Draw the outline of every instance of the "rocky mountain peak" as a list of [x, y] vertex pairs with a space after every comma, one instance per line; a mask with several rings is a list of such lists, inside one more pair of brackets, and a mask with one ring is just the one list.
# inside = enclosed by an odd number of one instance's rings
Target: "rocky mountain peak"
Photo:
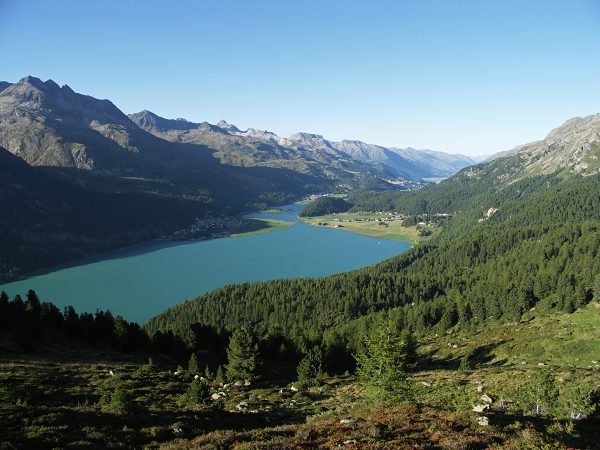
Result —
[[218, 127], [226, 131], [236, 133], [241, 131], [235, 126], [236, 125], [230, 124], [224, 120], [220, 120], [217, 124]]

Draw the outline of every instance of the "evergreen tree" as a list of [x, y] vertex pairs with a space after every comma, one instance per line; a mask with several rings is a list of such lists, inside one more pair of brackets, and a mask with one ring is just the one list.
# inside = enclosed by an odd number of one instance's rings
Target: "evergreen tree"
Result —
[[244, 328], [239, 328], [232, 334], [227, 351], [227, 356], [228, 362], [226, 366], [226, 371], [227, 377], [230, 381], [239, 380], [252, 380], [256, 378], [259, 366], [258, 347], [251, 334]]
[[555, 379], [549, 371], [543, 369], [532, 375], [531, 380], [526, 389], [526, 398], [532, 411], [536, 416], [540, 416], [544, 414], [551, 414], [558, 399], [558, 389], [555, 382]]
[[219, 365], [216, 372], [215, 377], [215, 381], [220, 384], [225, 383], [226, 379], [225, 374], [225, 372], [222, 365]]
[[198, 375], [200, 372], [199, 364], [197, 356], [195, 352], [193, 352], [190, 357], [188, 364], [188, 372], [192, 375]]
[[360, 381], [367, 389], [367, 393], [371, 396], [380, 399], [387, 399], [410, 400], [413, 396], [407, 380], [407, 348], [394, 322], [388, 318], [379, 325], [371, 335], [365, 335], [360, 349], [356, 356], [357, 364], [357, 374]]
[[27, 293], [26, 298], [25, 307], [26, 311], [32, 313], [37, 320], [40, 310], [40, 302], [39, 298], [35, 292], [35, 291], [30, 289]]
[[180, 403], [185, 405], [194, 407], [211, 404], [210, 403], [211, 398], [210, 393], [210, 388], [208, 384], [205, 380], [197, 379], [193, 379], [186, 391], [180, 398]]
[[594, 280], [593, 289], [594, 300], [597, 302], [600, 302], [600, 274], [597, 274]]
[[323, 353], [321, 349], [315, 346], [306, 353], [305, 357], [300, 362], [297, 367], [297, 371], [298, 381], [305, 386], [309, 386], [316, 385], [321, 377], [323, 376]]
[[415, 339], [413, 334], [409, 328], [405, 328], [401, 334], [401, 338], [403, 343], [405, 347], [406, 355], [406, 366], [407, 370], [415, 369], [417, 362], [417, 343]]

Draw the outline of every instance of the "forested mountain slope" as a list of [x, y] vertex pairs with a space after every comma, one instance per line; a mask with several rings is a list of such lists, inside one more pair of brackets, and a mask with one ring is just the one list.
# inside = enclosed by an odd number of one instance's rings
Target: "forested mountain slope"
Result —
[[[353, 327], [365, 322], [356, 319], [381, 311], [393, 309], [396, 320], [421, 332], [437, 326], [441, 331], [454, 326], [469, 326], [482, 323], [488, 319], [518, 320], [524, 312], [542, 302], [568, 312], [580, 307], [591, 299], [594, 280], [598, 282], [600, 271], [600, 175], [577, 177], [558, 185], [548, 187], [544, 178], [544, 189], [521, 200], [507, 199], [495, 213], [480, 221], [475, 213], [466, 213], [450, 220], [448, 230], [437, 239], [418, 246], [404, 254], [370, 268], [316, 280], [285, 280], [228, 286], [172, 308], [149, 322], [146, 327], [152, 332], [169, 330], [189, 339], [189, 325], [196, 322], [224, 328], [247, 326], [259, 333], [282, 333], [297, 343], [307, 340], [354, 339]], [[512, 185], [516, 191], [525, 191], [529, 185], [538, 185], [534, 179], [526, 179]]]
[[0, 279], [12, 278], [37, 268], [44, 267], [99, 252], [120, 247], [182, 228], [197, 216], [206, 212], [206, 208], [196, 202], [136, 194], [114, 194], [99, 192], [73, 185], [50, 176], [39, 167], [32, 167], [0, 146], [0, 236]]
[[[600, 114], [581, 118], [574, 118], [554, 130], [543, 140], [521, 146], [517, 150], [486, 164], [479, 164], [462, 170], [454, 176], [434, 186], [427, 187], [417, 192], [405, 193], [367, 193], [354, 196], [352, 200], [356, 210], [391, 210], [409, 214], [434, 213], [449, 213], [476, 208], [485, 209], [498, 207], [499, 202], [520, 199], [578, 175], [588, 176], [600, 172]], [[517, 186], [516, 181], [522, 181]]]

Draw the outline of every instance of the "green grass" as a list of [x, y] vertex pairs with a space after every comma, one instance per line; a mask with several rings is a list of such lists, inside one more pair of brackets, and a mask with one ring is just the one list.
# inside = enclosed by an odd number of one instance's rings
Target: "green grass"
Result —
[[[326, 222], [328, 227], [356, 233], [372, 237], [394, 240], [415, 244], [423, 240], [430, 239], [432, 236], [424, 237], [420, 237], [419, 232], [415, 226], [411, 227], [403, 227], [400, 220], [388, 222], [366, 221], [355, 221], [358, 219], [377, 219], [384, 216], [365, 213], [342, 213], [342, 214], [313, 217], [302, 217], [301, 220], [310, 225], [317, 227], [319, 222]], [[344, 222], [334, 221], [335, 218], [343, 220]], [[342, 227], [335, 227], [340, 224]], [[347, 221], [352, 219], [352, 223]], [[435, 235], [435, 228], [433, 230]]]
[[459, 360], [467, 351], [480, 347], [490, 347], [488, 364], [507, 366], [517, 366], [521, 368], [536, 367], [541, 363], [558, 368], [594, 370], [600, 378], [600, 364], [596, 364], [591, 361], [600, 361], [600, 311], [592, 304], [571, 314], [544, 310], [541, 306], [527, 313], [520, 322], [491, 322], [474, 330], [454, 330], [427, 341], [425, 350], [442, 360]]
[[243, 237], [264, 234], [288, 228], [294, 225], [294, 222], [284, 221], [272, 219], [258, 219], [254, 218], [250, 219], [245, 219], [250, 223], [231, 234], [230, 237]]

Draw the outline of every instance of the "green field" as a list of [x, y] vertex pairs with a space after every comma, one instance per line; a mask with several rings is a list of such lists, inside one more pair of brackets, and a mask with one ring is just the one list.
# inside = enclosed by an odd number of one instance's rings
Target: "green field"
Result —
[[[342, 213], [342, 214], [311, 217], [302, 217], [301, 220], [310, 225], [315, 226], [324, 226], [317, 223], [322, 222], [326, 222], [326, 227], [339, 229], [373, 237], [402, 241], [413, 244], [431, 237], [420, 237], [419, 232], [416, 227], [403, 227], [400, 220], [388, 222], [379, 222], [376, 220], [384, 216], [374, 214], [364, 213]], [[375, 219], [375, 221], [365, 221], [369, 219]]]
[[230, 237], [241, 237], [264, 234], [284, 229], [293, 226], [294, 222], [276, 220], [274, 219], [259, 219], [254, 218], [250, 219], [245, 219], [250, 223], [247, 225], [239, 229], [234, 233], [230, 234]]

